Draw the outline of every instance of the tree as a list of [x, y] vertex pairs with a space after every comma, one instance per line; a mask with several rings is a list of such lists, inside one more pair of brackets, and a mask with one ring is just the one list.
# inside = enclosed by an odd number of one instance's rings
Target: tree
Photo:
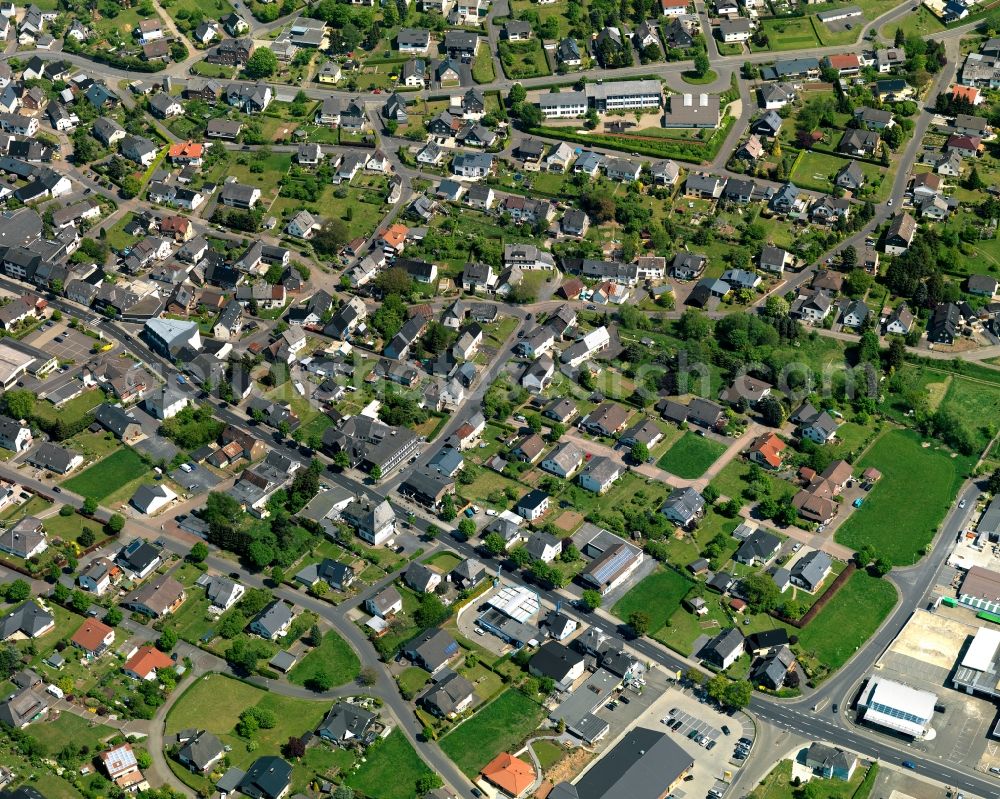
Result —
[[142, 183], [139, 178], [134, 175], [130, 174], [123, 177], [120, 182], [120, 189], [122, 197], [126, 199], [130, 199], [139, 195], [142, 190]]
[[693, 60], [693, 64], [695, 75], [699, 77], [703, 77], [707, 75], [710, 70], [710, 63], [709, 58], [706, 52], [701, 49], [695, 56]]
[[443, 782], [437, 774], [428, 772], [423, 774], [417, 778], [415, 785], [416, 795], [422, 796], [442, 786]]
[[270, 77], [277, 71], [278, 65], [277, 59], [273, 51], [266, 47], [262, 47], [255, 50], [248, 60], [245, 67], [245, 71], [248, 77], [255, 80], [260, 80]]
[[324, 667], [320, 667], [310, 678], [306, 680], [305, 685], [309, 690], [319, 693], [325, 692], [329, 690], [333, 687], [333, 680], [330, 674]]
[[339, 249], [350, 240], [350, 232], [346, 223], [339, 219], [334, 218], [327, 220], [323, 227], [314, 233], [311, 241], [316, 252], [324, 256], [330, 257], [335, 256]]
[[542, 114], [540, 108], [533, 103], [523, 102], [516, 107], [516, 112], [518, 117], [526, 127], [530, 128], [539, 126], [542, 121]]
[[156, 642], [156, 648], [164, 652], [170, 652], [176, 644], [178, 639], [176, 632], [170, 628], [164, 628]]
[[458, 530], [469, 539], [476, 534], [476, 526], [474, 521], [467, 517], [461, 520], [458, 525]]
[[894, 38], [894, 46], [898, 48], [902, 48], [906, 42], [906, 35], [901, 27], [897, 27], [895, 31]]
[[18, 603], [26, 601], [31, 595], [31, 590], [29, 585], [24, 579], [17, 579], [5, 586], [4, 593], [8, 603]]
[[761, 572], [757, 572], [744, 579], [743, 584], [748, 603], [755, 612], [768, 612], [776, 608], [781, 600], [781, 596], [777, 586], [768, 574]]
[[879, 557], [872, 565], [872, 571], [879, 577], [883, 577], [889, 573], [892, 569], [894, 564], [885, 557]]
[[[906, 347], [904, 339], [899, 336], [894, 336], [890, 338], [889, 346], [885, 353], [885, 367], [887, 371], [892, 372], [897, 371], [902, 367], [905, 357]], [[1000, 482], [997, 483], [998, 487], [1000, 487]]]
[[104, 616], [103, 621], [106, 624], [113, 627], [121, 623], [123, 619], [123, 614], [121, 610], [116, 607], [111, 607]]
[[93, 516], [98, 507], [98, 501], [92, 497], [85, 497], [81, 508], [83, 515]]
[[207, 544], [203, 542], [197, 542], [192, 547], [187, 556], [188, 560], [193, 563], [202, 563], [207, 559], [209, 552]]
[[726, 688], [724, 699], [724, 703], [729, 706], [736, 709], [742, 709], [748, 706], [752, 697], [752, 687], [749, 681], [745, 680], [739, 680], [737, 681], [730, 681]]
[[873, 546], [867, 544], [864, 545], [855, 553], [854, 558], [858, 567], [863, 568], [876, 559], [877, 555]]
[[302, 738], [294, 736], [290, 736], [285, 744], [283, 748], [283, 754], [290, 759], [298, 759], [305, 756], [306, 748], [305, 744]]
[[442, 503], [442, 507], [440, 514], [441, 519], [447, 522], [453, 521], [456, 518], [457, 514], [453, 497], [450, 495], [446, 495]]
[[322, 633], [318, 624], [314, 624], [310, 627], [309, 639], [311, 646], [318, 647], [322, 642]]
[[985, 185], [983, 180], [976, 166], [973, 166], [967, 178], [966, 185], [968, 189], [976, 191], [977, 190], [981, 190]]
[[444, 606], [439, 597], [434, 594], [428, 594], [424, 596], [414, 614], [414, 618], [418, 625], [423, 628], [435, 627], [445, 621], [449, 616], [450, 612], [448, 608]]
[[90, 527], [83, 527], [80, 534], [77, 537], [77, 542], [85, 549], [91, 546], [95, 543], [96, 537], [93, 531]]
[[331, 795], [333, 799], [355, 799], [355, 793], [349, 786], [343, 785], [339, 785]]
[[108, 530], [114, 534], [120, 533], [124, 527], [125, 523], [124, 517], [120, 514], [115, 513], [111, 515], [106, 524]]
[[583, 606], [587, 611], [592, 612], [600, 607], [602, 602], [603, 597], [599, 591], [592, 589], [583, 590], [581, 597], [581, 602]]
[[371, 477], [374, 482], [378, 482], [382, 477], [382, 471], [381, 467], [376, 464], [371, 469], [369, 473]]
[[506, 543], [502, 535], [495, 531], [488, 534], [483, 540], [483, 545], [486, 551], [496, 557], [506, 551]]
[[515, 83], [511, 88], [508, 95], [508, 105], [512, 108], [521, 104], [526, 100], [527, 93], [525, 88], [519, 83]]
[[378, 679], [378, 673], [376, 669], [370, 666], [366, 666], [359, 671], [358, 682], [361, 686], [370, 687], [376, 684]]
[[783, 424], [785, 416], [784, 407], [776, 397], [768, 396], [760, 400], [757, 406], [762, 418], [763, 423], [768, 426], [777, 428]]
[[640, 441], [636, 441], [632, 446], [630, 451], [630, 455], [634, 463], [639, 464], [644, 464], [649, 457], [649, 451], [647, 445]]
[[433, 524], [428, 524], [428, 525], [423, 535], [429, 540], [434, 540], [440, 535], [442, 531], [437, 525]]
[[650, 623], [650, 618], [648, 614], [642, 611], [634, 611], [629, 614], [627, 621], [634, 634], [638, 637], [644, 635], [648, 632]]
[[36, 397], [33, 392], [26, 390], [13, 390], [5, 393], [3, 397], [3, 405], [6, 415], [16, 420], [27, 419], [31, 417], [33, 412]]

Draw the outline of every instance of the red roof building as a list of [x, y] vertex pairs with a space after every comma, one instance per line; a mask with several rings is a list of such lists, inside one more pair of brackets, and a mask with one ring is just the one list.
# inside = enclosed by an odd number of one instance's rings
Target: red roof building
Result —
[[71, 639], [71, 644], [83, 650], [89, 657], [97, 657], [104, 653], [114, 642], [114, 629], [95, 619], [86, 619]]
[[787, 446], [775, 433], [764, 433], [753, 441], [748, 451], [748, 458], [759, 465], [771, 469], [778, 469], [782, 464], [782, 452]]
[[514, 797], [520, 797], [534, 784], [536, 776], [534, 766], [507, 753], [501, 753], [483, 768], [481, 772], [483, 778], [509, 796]]
[[127, 674], [135, 679], [148, 680], [155, 678], [157, 670], [171, 667], [175, 664], [168, 655], [151, 646], [147, 645], [140, 648], [124, 665], [124, 669]]

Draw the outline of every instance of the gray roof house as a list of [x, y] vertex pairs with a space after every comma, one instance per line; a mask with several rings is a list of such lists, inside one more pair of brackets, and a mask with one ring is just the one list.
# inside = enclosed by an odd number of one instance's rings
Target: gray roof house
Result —
[[461, 648], [446, 631], [436, 628], [426, 631], [409, 642], [404, 649], [404, 653], [413, 663], [422, 667], [433, 674], [437, 672], [451, 659], [459, 654]]
[[339, 746], [346, 746], [364, 740], [372, 724], [376, 720], [376, 716], [358, 705], [344, 702], [337, 702], [326, 715], [316, 731], [320, 737]]
[[269, 640], [274, 640], [286, 634], [289, 627], [295, 615], [291, 606], [279, 600], [274, 600], [250, 623], [249, 628], [251, 632]]
[[812, 592], [819, 588], [823, 581], [830, 572], [832, 567], [832, 560], [829, 554], [820, 550], [813, 550], [799, 559], [790, 569], [790, 580], [793, 584], [806, 590]]
[[689, 525], [704, 513], [705, 501], [701, 494], [691, 487], [677, 488], [672, 491], [659, 511], [667, 516], [670, 520], [683, 527]]
[[733, 557], [737, 562], [750, 565], [767, 562], [776, 554], [782, 542], [776, 535], [758, 529], [745, 539]]
[[444, 718], [453, 717], [469, 708], [475, 699], [474, 687], [467, 679], [448, 669], [440, 679], [425, 691], [418, 701], [422, 706], [435, 715]]
[[745, 639], [739, 629], [732, 627], [722, 631], [706, 643], [698, 653], [696, 657], [713, 665], [722, 670], [729, 668], [745, 651]]

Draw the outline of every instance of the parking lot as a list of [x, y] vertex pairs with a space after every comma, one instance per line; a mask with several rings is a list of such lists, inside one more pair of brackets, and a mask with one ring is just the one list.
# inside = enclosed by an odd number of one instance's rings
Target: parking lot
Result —
[[[753, 736], [752, 724], [744, 725], [740, 714], [729, 716], [698, 700], [689, 692], [680, 690], [668, 683], [662, 670], [654, 669], [646, 674], [647, 685], [639, 701], [644, 706], [638, 714], [636, 697], [627, 691], [630, 701], [628, 705], [619, 705], [615, 711], [599, 710], [597, 715], [610, 721], [614, 718], [610, 734], [599, 743], [603, 753], [611, 749], [623, 733], [634, 725], [666, 733], [694, 759], [690, 780], [683, 781], [672, 792], [674, 799], [702, 799], [708, 792], [727, 772], [734, 774], [739, 765], [731, 760], [734, 746], [738, 738], [745, 735]], [[683, 718], [688, 730], [696, 723], [709, 730], [714, 730], [719, 737], [717, 745], [710, 750], [697, 744], [679, 731], [671, 732], [663, 722], [672, 712], [677, 719]], [[727, 737], [720, 731], [724, 724], [731, 732]], [[599, 758], [591, 768], [600, 768]], [[614, 714], [623, 714], [616, 719]]]
[[190, 472], [180, 468], [174, 470], [169, 473], [170, 478], [193, 494], [198, 494], [210, 491], [223, 480], [210, 470], [202, 465], [192, 463], [188, 464], [191, 468]]
[[90, 358], [90, 351], [95, 344], [95, 340], [74, 329], [69, 328], [65, 321], [53, 323], [51, 327], [44, 326], [25, 337], [24, 342], [48, 353], [61, 362], [73, 362], [77, 364], [82, 364]]

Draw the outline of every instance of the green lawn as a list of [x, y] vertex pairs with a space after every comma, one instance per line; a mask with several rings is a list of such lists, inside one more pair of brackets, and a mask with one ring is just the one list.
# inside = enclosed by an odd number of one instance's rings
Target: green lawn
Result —
[[565, 751], [561, 746], [556, 743], [545, 740], [533, 742], [532, 749], [534, 750], [543, 771], [545, 771], [550, 768], [563, 758]]
[[[820, 43], [809, 19], [805, 17], [796, 18], [766, 18], [761, 21], [761, 30], [768, 35], [768, 45], [767, 50], [774, 51], [805, 49], [813, 47], [819, 47]], [[754, 46], [753, 51], [761, 49]]]
[[36, 401], [33, 411], [33, 416], [46, 421], [54, 421], [59, 418], [69, 422], [76, 421], [105, 401], [105, 394], [100, 390], [86, 390], [80, 395], [58, 407], [47, 401]]
[[517, 690], [509, 689], [483, 708], [472, 717], [455, 728], [441, 740], [441, 748], [466, 775], [472, 777], [501, 751], [510, 751], [536, 729], [544, 714], [542, 707]]
[[382, 799], [410, 799], [416, 795], [416, 784], [418, 779], [425, 775], [433, 773], [421, 759], [403, 733], [396, 729], [384, 740], [368, 750], [365, 761], [346, 781], [349, 786], [365, 795]]
[[63, 485], [70, 490], [85, 497], [92, 497], [101, 501], [114, 494], [127, 484], [148, 474], [149, 468], [136, 452], [129, 448], [123, 447], [111, 455], [86, 469], [79, 474], [68, 479]]
[[661, 569], [642, 580], [625, 594], [612, 608], [612, 612], [625, 622], [633, 611], [647, 612], [650, 618], [649, 631], [654, 633], [662, 628], [680, 606], [682, 601], [694, 583], [682, 574], [671, 569]]
[[895, 565], [911, 565], [921, 558], [923, 550], [930, 542], [955, 496], [969, 466], [968, 459], [952, 456], [933, 440], [929, 447], [921, 447], [921, 438], [914, 432], [893, 430], [878, 439], [859, 462], [857, 468], [875, 467], [884, 475], [866, 498], [861, 508], [852, 510], [851, 515], [835, 534], [837, 542], [856, 549], [870, 543], [881, 556], [888, 557]]
[[695, 479], [701, 477], [704, 473], [725, 451], [725, 446], [719, 442], [691, 433], [686, 433], [661, 457], [657, 464], [661, 468], [679, 477], [686, 479]]
[[308, 653], [289, 673], [289, 681], [303, 685], [321, 672], [326, 672], [330, 679], [331, 685], [336, 686], [347, 684], [357, 678], [360, 671], [360, 660], [349, 644], [334, 631], [330, 630], [324, 635], [321, 645]]
[[77, 746], [87, 745], [93, 751], [100, 749], [101, 742], [116, 734], [115, 730], [105, 725], [80, 717], [70, 713], [62, 713], [56, 720], [44, 722], [32, 728], [32, 734], [42, 742], [48, 752], [53, 755], [57, 754], [62, 748], [71, 743]]
[[[30, 515], [36, 515], [51, 507], [52, 503], [34, 494], [30, 499], [19, 505], [14, 505], [4, 510], [0, 516], [0, 520], [9, 521], [13, 520], [18, 521], [23, 518]], [[46, 520], [45, 528], [52, 534], [52, 530], [49, 525], [49, 520]]]
[[423, 563], [433, 567], [444, 574], [448, 574], [458, 565], [462, 562], [461, 558], [453, 553], [448, 551], [441, 551], [425, 559]]
[[84, 526], [89, 526], [99, 538], [101, 525], [77, 513], [67, 516], [55, 514], [44, 519], [44, 527], [49, 535], [61, 538], [65, 541], [74, 541], [82, 532]]
[[[791, 178], [796, 184], [806, 188], [832, 194], [834, 186], [833, 181], [839, 171], [849, 164], [852, 159], [817, 151], [802, 151], [796, 161], [791, 173]], [[882, 174], [882, 170], [875, 165], [860, 161], [858, 162], [869, 183], [879, 178]], [[833, 134], [839, 137], [839, 132]]]
[[871, 576], [862, 570], [854, 573], [836, 595], [799, 634], [799, 648], [804, 652], [813, 656], [832, 671], [842, 666], [861, 645], [869, 639], [893, 608], [897, 600], [897, 591], [891, 582]]

